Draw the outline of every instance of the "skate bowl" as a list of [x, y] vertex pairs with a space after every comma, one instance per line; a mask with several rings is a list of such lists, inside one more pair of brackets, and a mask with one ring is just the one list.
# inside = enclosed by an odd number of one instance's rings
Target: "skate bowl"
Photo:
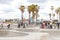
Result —
[[4, 30], [0, 30], [0, 37], [16, 37], [23, 36], [27, 36], [29, 34], [20, 32], [14, 31], [10, 31]]
[[[49, 34], [47, 33], [33, 32], [22, 32], [14, 30], [7, 30], [9, 31], [5, 30], [0, 30], [0, 40], [43, 40], [47, 39], [45, 40], [49, 40]], [[44, 38], [45, 38], [45, 39], [44, 39]]]
[[[60, 40], [60, 30], [56, 29], [19, 29], [16, 31], [28, 32], [35, 32], [36, 34], [36, 32], [40, 33], [38, 32], [43, 33], [48, 33], [49, 34], [49, 38], [53, 40]], [[43, 38], [42, 36], [42, 39], [46, 38], [44, 37], [48, 35], [43, 36], [42, 34]]]
[[[26, 29], [26, 28], [25, 29], [16, 29], [17, 31], [21, 31], [21, 32], [27, 32], [27, 33], [31, 33], [32, 36], [31, 37], [34, 38], [35, 40], [53, 40], [50, 38], [50, 35], [48, 33], [45, 32], [40, 32], [40, 29], [31, 29], [29, 28], [29, 29]], [[33, 36], [34, 35], [34, 37]], [[35, 37], [35, 38], [34, 38]]]

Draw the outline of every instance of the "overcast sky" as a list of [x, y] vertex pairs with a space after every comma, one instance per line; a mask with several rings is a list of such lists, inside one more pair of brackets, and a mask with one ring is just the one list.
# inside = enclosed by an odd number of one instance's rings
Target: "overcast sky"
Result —
[[[0, 0], [0, 18], [6, 19], [10, 19], [11, 17], [11, 19], [16, 18], [20, 18], [21, 20], [21, 11], [18, 9], [20, 5], [23, 5], [27, 7], [28, 5], [32, 4], [36, 4], [40, 6], [39, 13], [40, 16], [39, 19], [43, 19], [41, 18], [45, 19], [49, 19], [49, 15], [47, 14], [51, 13], [50, 7], [53, 6], [54, 6], [55, 9], [60, 6], [60, 0]], [[25, 8], [24, 17], [24, 18], [28, 18], [28, 13], [26, 9]], [[55, 20], [57, 17], [56, 15]], [[55, 12], [54, 11], [54, 13], [55, 13]]]

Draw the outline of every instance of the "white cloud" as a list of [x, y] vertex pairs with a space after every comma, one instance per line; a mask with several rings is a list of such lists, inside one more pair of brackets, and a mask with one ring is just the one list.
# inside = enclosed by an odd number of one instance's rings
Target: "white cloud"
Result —
[[[51, 8], [50, 10], [51, 6], [54, 6], [54, 9], [58, 8], [56, 7], [60, 7], [60, 1], [50, 0], [47, 2], [43, 3], [44, 5], [44, 9], [40, 9], [40, 13], [47, 13], [47, 14], [51, 13]], [[44, 18], [46, 17], [47, 18], [49, 17], [45, 15]], [[57, 15], [56, 14], [55, 19], [57, 19]], [[40, 16], [43, 17], [43, 15]], [[54, 11], [55, 14], [55, 9]]]
[[0, 0], [0, 4], [9, 4], [12, 3], [10, 2], [14, 0], [1, 0]]
[[[48, 18], [49, 19], [49, 16], [48, 15], [52, 11], [50, 10], [50, 6], [54, 6], [55, 9], [60, 6], [60, 1], [59, 0], [57, 1], [57, 0], [46, 0], [44, 1], [44, 0], [40, 0], [40, 2], [35, 2], [35, 3], [28, 2], [27, 0], [13, 0], [13, 1], [7, 1], [7, 4], [5, 0], [2, 1], [2, 2], [0, 2], [0, 18], [6, 18], [7, 20], [8, 18], [20, 18], [21, 19], [21, 11], [18, 8], [20, 5], [24, 5], [27, 6], [31, 4], [38, 4], [40, 6], [39, 15], [41, 16], [39, 17], [40, 20], [41, 18], [47, 19]], [[28, 18], [28, 13], [26, 9], [24, 13], [24, 18]], [[4, 4], [2, 4], [4, 2]], [[32, 0], [29, 0], [32, 1]], [[4, 1], [5, 1], [5, 2]], [[8, 2], [9, 2], [9, 3]], [[46, 15], [47, 15], [47, 16]]]

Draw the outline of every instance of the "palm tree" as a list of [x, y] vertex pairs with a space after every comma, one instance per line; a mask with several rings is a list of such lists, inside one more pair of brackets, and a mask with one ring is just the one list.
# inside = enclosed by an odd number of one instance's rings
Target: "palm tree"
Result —
[[22, 23], [23, 25], [23, 15], [25, 7], [26, 6], [21, 5], [19, 9], [20, 9], [22, 14], [21, 13]]
[[59, 8], [55, 9], [56, 15], [57, 13], [57, 19], [58, 17], [58, 11], [59, 13], [58, 9]]
[[40, 6], [36, 5], [36, 25], [37, 23], [37, 19], [38, 15], [39, 7]]
[[53, 13], [54, 7], [55, 6], [51, 6], [52, 13]]
[[31, 12], [32, 8], [31, 10], [31, 5], [28, 6], [29, 18], [29, 25], [30, 23], [30, 16]]
[[55, 11], [58, 15], [59, 10], [57, 9], [59, 8], [55, 9]]
[[37, 5], [32, 4], [31, 8], [32, 6], [32, 16], [33, 14], [32, 18], [34, 19], [36, 16], [36, 23], [37, 25], [37, 20], [39, 8], [39, 6]]
[[32, 13], [32, 20], [34, 23], [35, 15], [35, 5], [33, 4], [31, 5], [30, 6], [30, 10]]
[[58, 7], [55, 11], [58, 15], [59, 16], [59, 20], [58, 20], [60, 23], [60, 7]]
[[52, 14], [50, 15], [53, 15], [54, 6], [51, 6]]
[[29, 24], [30, 22], [30, 14], [32, 11], [32, 21], [34, 21], [36, 15], [36, 22], [37, 24], [37, 19], [38, 13], [39, 9], [38, 11], [39, 7], [38, 5], [31, 4], [33, 5], [29, 5], [28, 7], [29, 17]]

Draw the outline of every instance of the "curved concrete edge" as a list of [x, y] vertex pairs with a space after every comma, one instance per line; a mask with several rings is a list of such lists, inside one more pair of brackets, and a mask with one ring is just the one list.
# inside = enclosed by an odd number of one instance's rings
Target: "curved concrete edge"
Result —
[[[43, 40], [46, 39], [46, 40], [49, 40], [48, 36], [49, 37], [49, 34], [48, 33], [39, 33], [39, 32], [36, 33], [36, 32], [24, 32], [24, 33], [27, 33], [30, 34], [28, 36], [22, 36], [20, 37], [20, 36], [19, 37], [0, 37], [0, 40]], [[13, 32], [17, 32], [13, 30]], [[12, 31], [11, 29], [10, 31]], [[5, 30], [6, 31], [6, 30]], [[18, 31], [17, 31], [18, 32]]]

